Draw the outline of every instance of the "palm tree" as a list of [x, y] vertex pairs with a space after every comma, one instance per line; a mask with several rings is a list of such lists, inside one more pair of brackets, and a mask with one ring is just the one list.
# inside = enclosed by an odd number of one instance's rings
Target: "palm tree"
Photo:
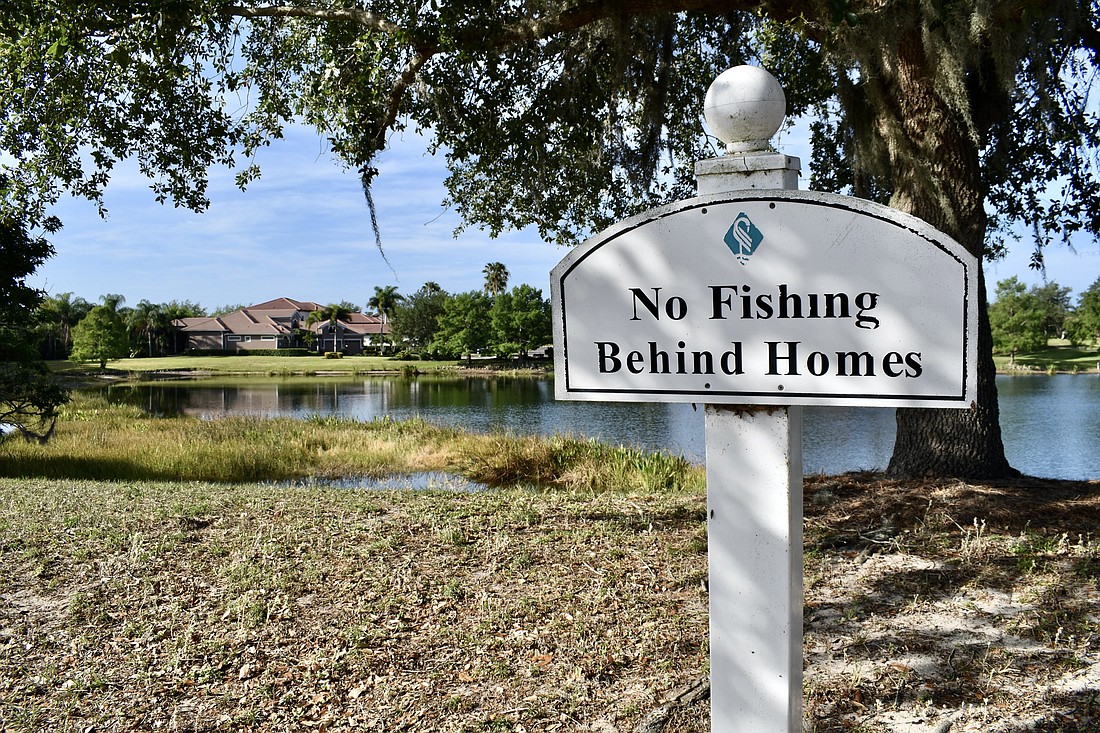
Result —
[[123, 295], [110, 293], [99, 296], [104, 307], [106, 307], [111, 313], [120, 314], [120, 307], [124, 304], [126, 299]]
[[131, 335], [138, 338], [143, 337], [147, 340], [148, 348], [148, 356], [153, 357], [153, 345], [154, 337], [164, 329], [166, 319], [162, 306], [147, 300], [142, 300], [136, 307], [129, 311], [126, 319]]
[[387, 323], [398, 303], [403, 301], [405, 297], [397, 293], [396, 286], [375, 286], [375, 294], [370, 300], [367, 305], [368, 309], [375, 310], [381, 316], [383, 323]]
[[[306, 327], [322, 321], [328, 321], [329, 327], [333, 334], [333, 351], [339, 351], [339, 344], [337, 338], [337, 325], [340, 320], [349, 320], [352, 310], [346, 303], [333, 303], [311, 312], [307, 317], [305, 322]], [[324, 338], [322, 335], [321, 342], [322, 348], [324, 343]]]
[[162, 332], [161, 343], [164, 353], [179, 353], [186, 345], [186, 336], [183, 336], [175, 326], [177, 321], [184, 318], [203, 317], [208, 316], [205, 308], [199, 304], [188, 300], [172, 300], [162, 305], [162, 313], [164, 321], [164, 328]]
[[[382, 318], [383, 332], [399, 302], [404, 301], [404, 297], [397, 292], [396, 286], [375, 286], [375, 294], [370, 300], [367, 305], [368, 309], [376, 310]], [[383, 334], [383, 349], [385, 342], [385, 337]]]
[[72, 344], [71, 332], [73, 327], [91, 310], [91, 304], [81, 297], [74, 297], [73, 292], [66, 292], [46, 299], [40, 307], [40, 311], [46, 320], [52, 336], [55, 332], [60, 342], [61, 350], [61, 357], [67, 356]]
[[492, 262], [487, 264], [483, 270], [485, 278], [484, 292], [494, 298], [506, 290], [509, 274], [505, 265], [499, 262]]

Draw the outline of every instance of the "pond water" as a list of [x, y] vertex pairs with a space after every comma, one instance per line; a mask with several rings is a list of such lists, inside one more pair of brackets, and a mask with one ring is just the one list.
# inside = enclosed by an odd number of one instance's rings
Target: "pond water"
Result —
[[1027, 475], [1075, 479], [1100, 479], [1100, 375], [1020, 376], [998, 377], [998, 386], [1002, 430], [1009, 462]]
[[[102, 387], [110, 400], [135, 405], [157, 415], [185, 414], [212, 417], [233, 414], [303, 417], [314, 415], [338, 415], [363, 420], [385, 417], [400, 419], [415, 417], [477, 431], [548, 434], [573, 434], [650, 449], [681, 453], [697, 463], [704, 460], [703, 412], [688, 404], [559, 402], [553, 399], [553, 383], [550, 378], [420, 376], [411, 378], [381, 377], [196, 381]], [[998, 377], [1003, 433], [1010, 462], [1026, 474], [1053, 478], [1100, 479], [1100, 375], [1035, 376]], [[892, 451], [895, 430], [893, 409], [807, 407], [804, 412], [804, 467], [806, 474], [883, 469]]]

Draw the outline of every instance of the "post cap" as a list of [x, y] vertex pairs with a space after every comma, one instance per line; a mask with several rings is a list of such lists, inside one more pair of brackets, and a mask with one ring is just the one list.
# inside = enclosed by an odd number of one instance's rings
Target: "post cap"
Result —
[[725, 143], [730, 154], [767, 150], [770, 138], [778, 131], [786, 116], [786, 104], [784, 90], [772, 74], [759, 67], [743, 65], [728, 69], [717, 77], [708, 89], [704, 103], [704, 117], [710, 130]]

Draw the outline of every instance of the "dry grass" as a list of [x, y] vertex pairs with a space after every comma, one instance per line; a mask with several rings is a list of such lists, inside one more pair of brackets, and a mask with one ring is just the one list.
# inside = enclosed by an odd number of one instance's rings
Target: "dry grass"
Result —
[[143, 730], [541, 730], [624, 724], [654, 705], [661, 692], [699, 674], [705, 666], [705, 601], [701, 581], [703, 510], [697, 497], [637, 497], [501, 492], [459, 495], [273, 489], [252, 486], [0, 481], [0, 541], [3, 590], [0, 601], [0, 717], [9, 731]]
[[[107, 482], [0, 479], [0, 720], [3, 731], [631, 731], [669, 692], [707, 673], [705, 504], [701, 492], [506, 489], [469, 494], [150, 482]], [[806, 481], [806, 707], [808, 731], [919, 733], [974, 731], [1085, 732], [1100, 729], [1100, 550], [1100, 484], [1035, 481], [992, 485], [882, 481], [879, 477], [856, 475]], [[691, 733], [709, 730], [706, 700], [675, 711], [664, 730]]]

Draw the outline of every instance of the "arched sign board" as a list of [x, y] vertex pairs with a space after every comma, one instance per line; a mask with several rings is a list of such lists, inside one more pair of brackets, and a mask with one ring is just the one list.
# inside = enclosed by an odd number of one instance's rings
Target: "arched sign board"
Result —
[[557, 399], [779, 405], [969, 407], [975, 399], [978, 261], [958, 243], [915, 217], [871, 202], [819, 192], [748, 190], [693, 198], [649, 211], [605, 230], [571, 252], [550, 273], [554, 309], [556, 394]]

